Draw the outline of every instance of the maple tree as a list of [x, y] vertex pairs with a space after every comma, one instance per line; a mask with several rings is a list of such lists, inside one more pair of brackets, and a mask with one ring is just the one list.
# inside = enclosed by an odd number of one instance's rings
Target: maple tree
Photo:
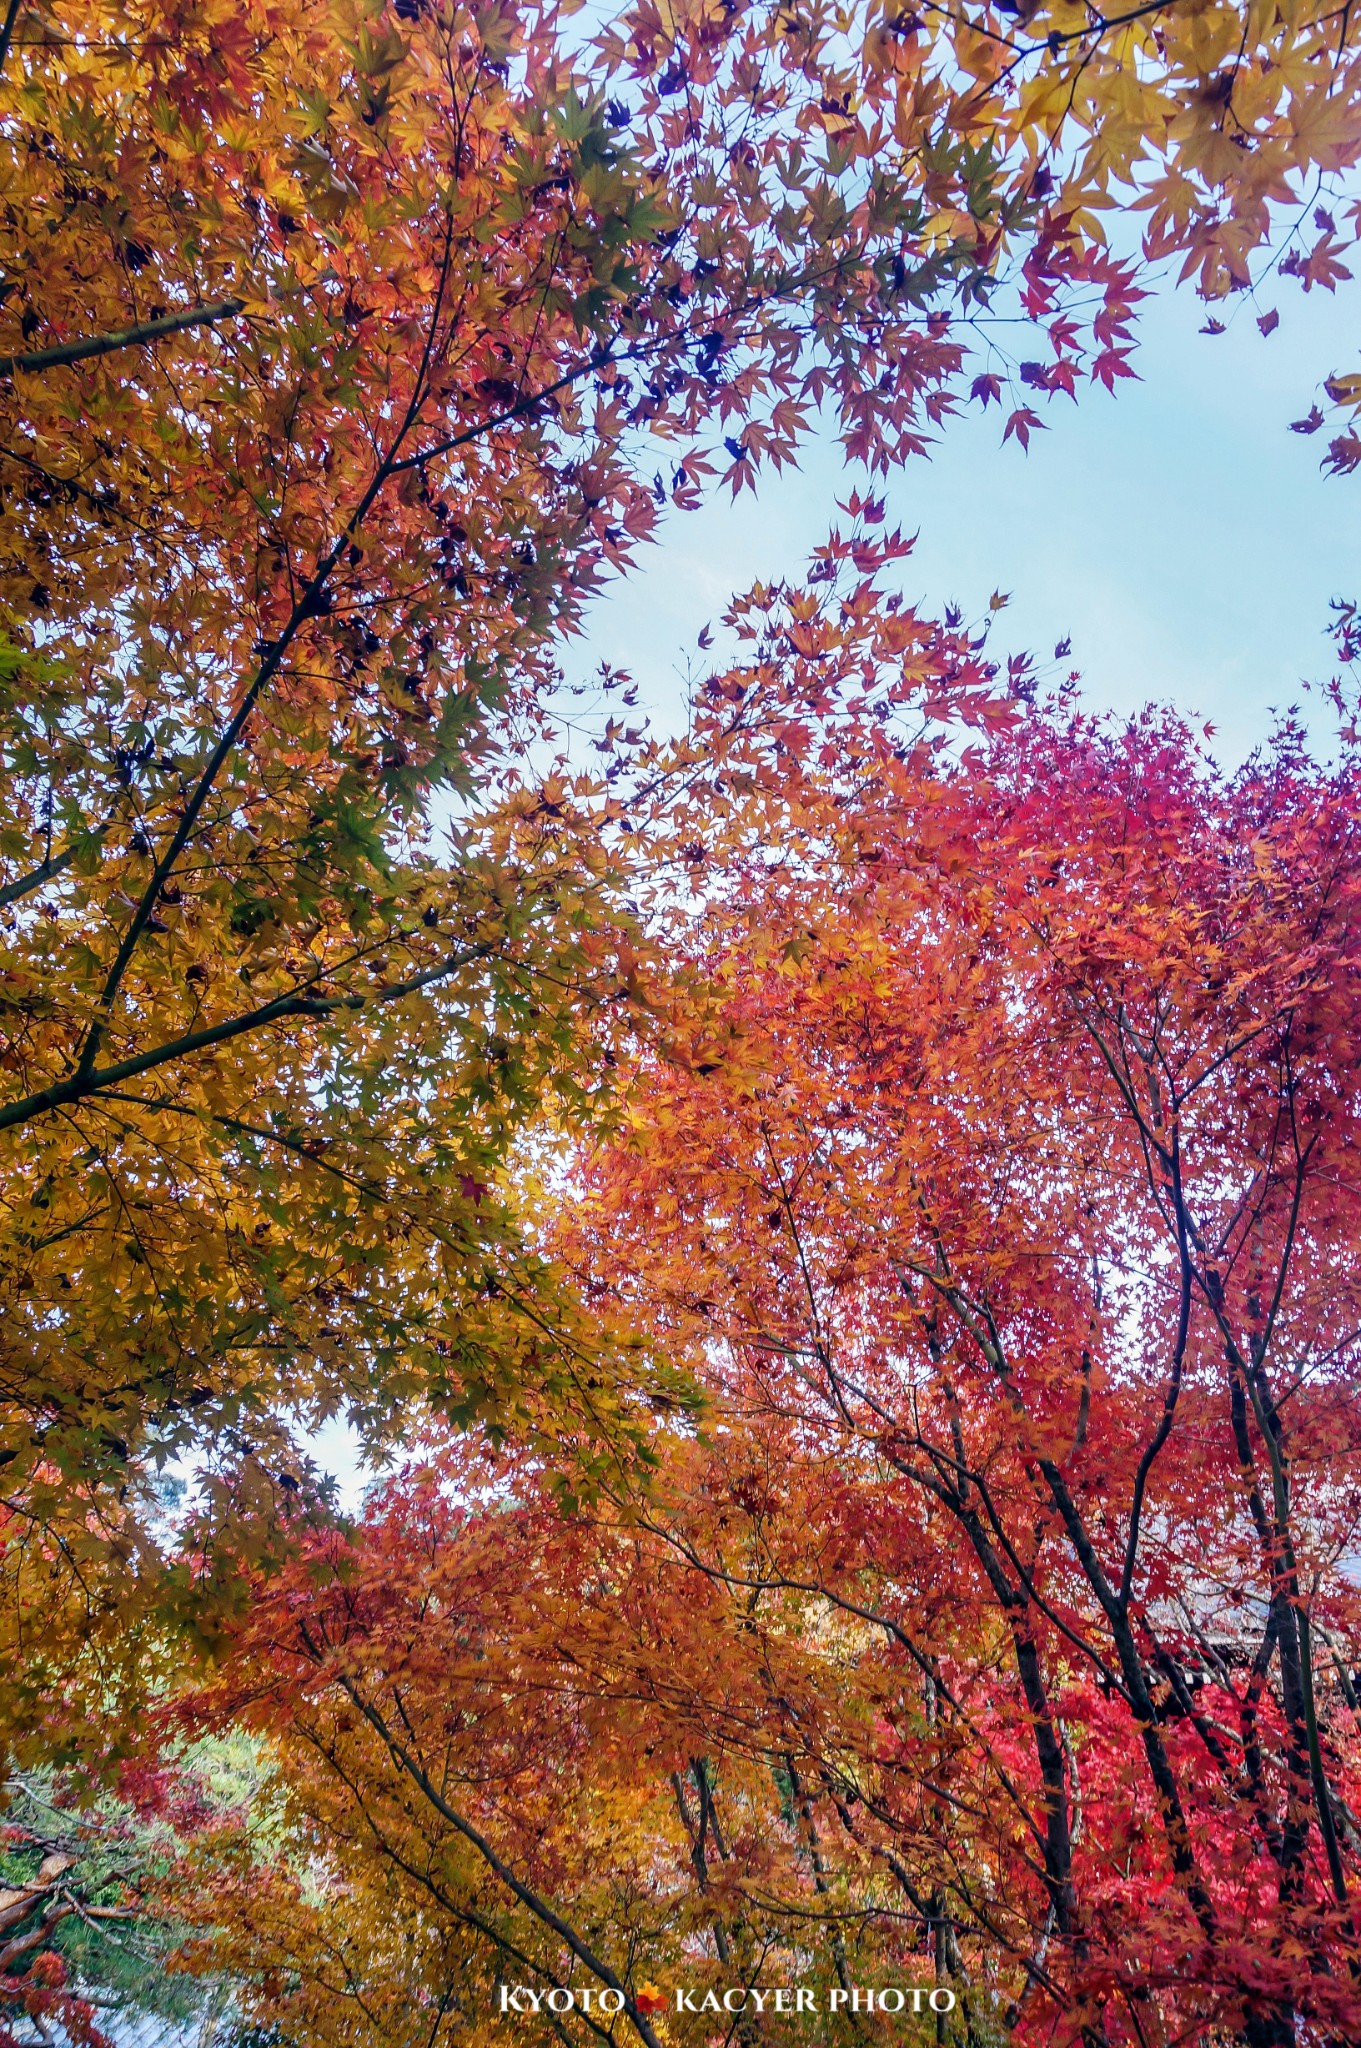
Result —
[[[624, 1131], [584, 1158], [554, 1241], [605, 1325], [634, 1330], [704, 1387], [704, 1415], [656, 1422], [653, 1476], [565, 1519], [545, 1460], [439, 1434], [347, 1537], [317, 1523], [241, 1624], [215, 1684], [174, 1710], [196, 1727], [243, 1713], [275, 1743], [297, 1863], [262, 1874], [240, 1836], [202, 1844], [214, 1905], [199, 1964], [243, 1968], [285, 2039], [499, 2037], [497, 1984], [536, 1990], [513, 2024], [578, 2039], [594, 2029], [547, 1992], [621, 1990], [610, 2038], [759, 2041], [797, 2022], [702, 2005], [706, 1989], [800, 1983], [819, 1995], [811, 2039], [860, 2039], [865, 2022], [830, 1994], [864, 1984], [950, 1989], [951, 2009], [904, 2016], [907, 2039], [1340, 2042], [1356, 2034], [1358, 1810], [1356, 1534], [1361, 1498], [1355, 1381], [1356, 735], [1323, 767], [1291, 726], [1235, 775], [1219, 771], [1171, 716], [1111, 727], [1003, 680], [974, 635], [921, 617], [884, 587], [906, 544], [864, 502], [803, 587], [754, 592], [729, 614], [739, 658], [709, 678], [685, 742], [644, 752], [634, 813], [669, 967], [649, 985], [661, 1029], [634, 1056]], [[654, 2017], [646, 1988], [692, 1998]]]
[[[904, 1940], [886, 1945], [853, 1905], [839, 1927], [843, 1875], [819, 1862], [819, 1828], [792, 1749], [771, 1753], [780, 1706], [826, 1718], [829, 1681], [855, 1671], [855, 1645], [738, 1618], [724, 1594], [636, 1524], [582, 1514], [566, 1519], [544, 1475], [466, 1444], [440, 1447], [395, 1482], [357, 1540], [319, 1531], [302, 1565], [271, 1578], [213, 1688], [176, 1706], [194, 1724], [243, 1719], [269, 1741], [280, 1772], [265, 1806], [284, 1853], [263, 1864], [245, 1827], [200, 1832], [166, 1894], [202, 1931], [180, 1954], [180, 1967], [239, 1980], [249, 2007], [286, 2040], [427, 2040], [455, 2030], [478, 2042], [503, 2038], [506, 2024], [660, 2041], [713, 2039], [715, 2002], [734, 1983], [798, 1982], [831, 1991], [897, 1957], [923, 1999], [938, 1988], [914, 1911]], [[836, 1722], [849, 1743], [870, 1733], [859, 1697]], [[697, 1999], [696, 2017], [677, 2017], [676, 1984]], [[813, 2037], [841, 2039], [848, 2023], [834, 2020]]]
[[[762, 1500], [740, 1586], [797, 1586], [876, 1621], [951, 1713], [974, 1778], [941, 1773], [976, 1824], [1011, 1802], [1034, 1863], [1025, 2006], [1090, 2031], [1101, 2010], [1133, 2040], [1232, 2025], [1251, 2043], [1354, 2032], [1356, 1415], [1351, 1389], [1357, 826], [1354, 759], [1321, 770], [1292, 729], [1234, 778], [1217, 776], [1174, 722], [1153, 717], [1111, 736], [1073, 714], [1028, 717], [946, 767], [889, 743], [872, 646], [812, 590], [758, 612], [761, 654], [786, 649], [773, 699], [782, 716], [746, 764], [757, 808], [731, 894], [718, 882], [701, 941], [706, 981], [727, 985], [726, 1048], [706, 1019], [687, 1072], [659, 1068], [644, 1119], [655, 1131], [605, 1184], [604, 1240], [618, 1248], [621, 1215], [638, 1217], [644, 1286], [669, 1317], [694, 1320], [759, 1472], [779, 1469], [786, 1516]], [[939, 1600], [979, 1603], [987, 1620], [970, 1659], [932, 1643]], [[944, 1881], [952, 1912], [997, 1934], [996, 1899], [959, 1858]], [[719, 685], [760, 700], [767, 671], [755, 663]], [[727, 1541], [711, 1539], [699, 1562], [726, 1575]]]

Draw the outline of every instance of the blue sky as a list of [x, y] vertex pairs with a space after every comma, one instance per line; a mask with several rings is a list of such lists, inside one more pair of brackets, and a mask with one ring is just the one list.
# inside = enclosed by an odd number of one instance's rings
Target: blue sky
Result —
[[[958, 418], [944, 430], [932, 459], [903, 468], [887, 486], [889, 518], [921, 534], [904, 583], [930, 609], [954, 599], [977, 617], [997, 587], [1013, 596], [995, 631], [994, 650], [1031, 649], [1047, 657], [1068, 636], [1091, 703], [1124, 711], [1155, 698], [1215, 724], [1215, 752], [1236, 762], [1269, 729], [1271, 709], [1301, 702], [1301, 681], [1333, 672], [1325, 629], [1331, 595], [1361, 593], [1361, 479], [1326, 479], [1318, 469], [1329, 428], [1310, 438], [1290, 433], [1289, 422], [1306, 414], [1327, 374], [1354, 367], [1357, 336], [1352, 293], [1305, 295], [1287, 279], [1277, 292], [1216, 308], [1228, 331], [1212, 338], [1199, 333], [1206, 311], [1189, 291], [1167, 291], [1144, 306], [1136, 364], [1142, 381], [1052, 401], [1028, 454], [1001, 438], [998, 410]], [[657, 724], [672, 724], [683, 700], [681, 677], [703, 625], [720, 614], [730, 589], [793, 572], [833, 519], [851, 481], [832, 442], [810, 448], [800, 474], [763, 480], [760, 494], [673, 516], [635, 573], [596, 604], [586, 640], [569, 651], [568, 672], [578, 678], [601, 658], [632, 671]], [[1264, 339], [1255, 318], [1276, 304], [1281, 325]]]

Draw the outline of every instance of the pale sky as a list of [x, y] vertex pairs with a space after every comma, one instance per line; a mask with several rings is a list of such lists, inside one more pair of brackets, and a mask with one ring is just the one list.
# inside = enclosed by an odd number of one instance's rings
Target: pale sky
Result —
[[[1135, 364], [1143, 381], [1051, 401], [1028, 453], [1001, 438], [998, 408], [947, 422], [931, 460], [910, 464], [888, 483], [888, 517], [921, 536], [903, 582], [927, 609], [955, 600], [974, 618], [997, 587], [1014, 595], [994, 631], [993, 652], [1031, 649], [1047, 658], [1066, 636], [1092, 704], [1123, 710], [1156, 698], [1216, 724], [1219, 756], [1237, 761], [1270, 726], [1270, 708], [1299, 702], [1302, 678], [1325, 679], [1334, 668], [1325, 634], [1330, 596], [1361, 594], [1361, 478], [1327, 479], [1318, 468], [1333, 426], [1306, 438], [1288, 427], [1309, 411], [1325, 375], [1358, 367], [1357, 285], [1305, 295], [1288, 279], [1276, 291], [1214, 309], [1228, 330], [1215, 338], [1198, 333], [1207, 311], [1189, 292], [1166, 293], [1144, 305]], [[701, 513], [675, 514], [634, 575], [596, 604], [587, 641], [569, 651], [568, 671], [579, 679], [600, 658], [632, 671], [657, 724], [673, 724], [682, 702], [681, 675], [703, 625], [720, 614], [730, 589], [792, 573], [834, 519], [852, 481], [833, 444], [810, 448], [800, 474], [764, 478], [758, 499], [716, 500]], [[1264, 339], [1255, 320], [1274, 304], [1281, 324]]]

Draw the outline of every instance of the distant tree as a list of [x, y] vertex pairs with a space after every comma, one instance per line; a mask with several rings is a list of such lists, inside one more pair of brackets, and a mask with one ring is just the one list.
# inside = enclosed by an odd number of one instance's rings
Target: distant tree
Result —
[[[93, 2048], [108, 2042], [108, 2028], [120, 2018], [193, 2032], [230, 2004], [229, 1987], [166, 1971], [167, 1958], [184, 1933], [158, 1911], [156, 1889], [176, 1854], [177, 1832], [227, 1817], [253, 1777], [226, 1745], [207, 1746], [196, 1759], [182, 1756], [174, 1774], [173, 1797], [155, 1801], [159, 1811], [145, 1817], [136, 1803], [104, 1795], [92, 1803], [58, 1775], [27, 1776], [7, 1782], [0, 1838], [0, 2038], [6, 2045], [61, 2038]], [[169, 1779], [158, 1773], [158, 1792]]]

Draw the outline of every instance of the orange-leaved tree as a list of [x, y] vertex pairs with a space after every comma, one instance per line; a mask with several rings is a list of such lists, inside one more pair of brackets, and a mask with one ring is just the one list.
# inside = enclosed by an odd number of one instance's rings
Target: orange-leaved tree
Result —
[[[892, 1715], [902, 1708], [904, 1670], [869, 1646], [866, 1629], [791, 1591], [764, 1601], [694, 1564], [717, 1539], [740, 1570], [760, 1566], [743, 1518], [780, 1499], [780, 1446], [758, 1472], [745, 1439], [736, 1458], [673, 1455], [649, 1507], [668, 1531], [601, 1507], [564, 1518], [557, 1490], [532, 1463], [464, 1443], [437, 1445], [392, 1480], [357, 1532], [305, 1531], [299, 1556], [261, 1585], [213, 1685], [164, 1718], [163, 1732], [243, 1724], [268, 1744], [274, 1770], [250, 1819], [196, 1830], [161, 1889], [166, 1911], [194, 1928], [178, 1966], [235, 1982], [247, 2012], [284, 2042], [497, 2041], [509, 2027], [539, 2038], [712, 2042], [725, 2034], [750, 2044], [791, 2028], [792, 1984], [802, 1989], [795, 2039], [856, 2040], [865, 2024], [849, 2004], [857, 1986], [905, 1985], [908, 2038], [926, 2042], [960, 2001], [950, 1975], [968, 1963], [983, 2023], [1015, 1972], [989, 1962], [968, 1929], [934, 1962], [928, 1871], [944, 1845], [932, 1798], [918, 1791], [920, 1843], [906, 1839], [907, 1774], [887, 1763], [901, 1826], [890, 1858], [872, 1841], [828, 1844], [808, 1744], [874, 1804]], [[946, 1768], [958, 1735], [943, 1722], [934, 1753]], [[957, 1606], [962, 1655], [972, 1647], [972, 1615]], [[940, 1637], [954, 1588], [932, 1595]], [[831, 1503], [812, 1496], [789, 1513], [816, 1516]]]
[[[845, 1627], [797, 1590], [766, 1613], [746, 1593], [694, 1568], [719, 1526], [744, 1542], [728, 1493], [754, 1508], [761, 1491], [741, 1448], [733, 1471], [672, 1422], [652, 1429], [653, 1487], [645, 1502], [596, 1471], [588, 1505], [563, 1516], [563, 1483], [585, 1487], [569, 1462], [432, 1439], [428, 1461], [406, 1468], [347, 1536], [299, 1508], [291, 1521], [298, 1554], [271, 1574], [252, 1573], [249, 1608], [221, 1632], [216, 1683], [165, 1711], [165, 1731], [244, 1722], [268, 1742], [277, 1766], [277, 1859], [262, 1870], [252, 1826], [200, 1841], [168, 1890], [174, 1909], [204, 1929], [189, 1964], [239, 1978], [259, 2016], [289, 2040], [422, 2039], [456, 2027], [489, 2042], [505, 2026], [500, 1984], [517, 2019], [576, 2011], [567, 2033], [599, 2024], [659, 2039], [648, 1987], [685, 1982], [699, 2002], [681, 2037], [708, 2040], [713, 2004], [737, 1980], [782, 1981], [800, 1968], [830, 1996], [889, 1968], [908, 1973], [922, 1999], [954, 1999], [937, 1981], [918, 1896], [865, 1908], [823, 1859], [801, 1728], [818, 1727], [848, 1778], [872, 1770], [902, 1674], [865, 1665], [863, 1626]], [[965, 635], [891, 608], [845, 638], [850, 673], [874, 657], [898, 670], [897, 694], [983, 719], [996, 715], [987, 668]], [[735, 783], [755, 788], [739, 757], [790, 729], [788, 706], [718, 687], [715, 718], [672, 758], [645, 760], [631, 818], [643, 822], [648, 789], [668, 820], [701, 762], [731, 761]], [[603, 1298], [618, 1274], [580, 1274], [602, 1333], [641, 1334], [654, 1374], [667, 1365], [668, 1337], [631, 1297], [612, 1315]], [[895, 560], [903, 544], [860, 533], [822, 558], [824, 593], [840, 568]], [[665, 1022], [672, 999], [655, 969], [647, 994]], [[687, 1341], [678, 1362], [703, 1375], [704, 1357]], [[873, 1888], [878, 1876], [866, 1846], [858, 1875]], [[659, 1541], [655, 1520], [666, 1502], [672, 1539]], [[843, 2013], [830, 2037], [860, 2024]], [[790, 1503], [796, 1521], [819, 1505]], [[579, 1244], [556, 1248], [579, 1265]]]
[[[857, 609], [885, 624], [864, 586], [840, 600], [826, 585], [781, 593], [761, 610], [755, 659], [713, 683], [714, 699], [741, 698], [751, 737], [718, 761], [730, 836], [690, 843], [674, 941], [717, 992], [641, 1078], [636, 1137], [598, 1162], [592, 1273], [655, 1317], [658, 1335], [698, 1357], [720, 1413], [761, 1474], [744, 1558], [717, 1534], [693, 1563], [758, 1603], [799, 1591], [878, 1630], [911, 1679], [884, 1760], [940, 1797], [936, 1937], [1001, 1940], [1015, 1959], [1012, 2024], [1125, 2039], [1343, 2040], [1357, 2027], [1357, 1549], [1361, 1456], [1355, 1400], [1355, 1066], [1361, 1051], [1355, 759], [1319, 766], [1290, 726], [1234, 776], [1219, 773], [1175, 720], [1150, 714], [1121, 730], [1018, 698], [984, 741], [928, 750], [897, 733], [893, 691]], [[917, 1835], [921, 1813], [840, 1770], [813, 1738], [803, 1756], [832, 1856]], [[939, 1720], [955, 1724], [956, 1761], [936, 1775]], [[974, 1614], [972, 1652], [961, 1657], [961, 1607]]]
[[993, 689], [983, 652], [875, 587], [903, 544], [876, 532], [870, 524], [826, 549], [808, 586], [759, 594], [729, 618], [750, 653], [702, 689], [696, 719], [656, 822], [651, 910], [674, 964], [649, 990], [662, 1027], [627, 1078], [627, 1129], [583, 1163], [553, 1246], [603, 1320], [628, 1326], [705, 1388], [704, 1425], [658, 1420], [653, 1481], [564, 1522], [544, 1464], [443, 1450], [395, 1481], [351, 1540], [320, 1529], [241, 1626], [201, 1716], [245, 1711], [273, 1734], [297, 1859], [262, 1885], [243, 1842], [204, 1845], [236, 1875], [215, 1922], [228, 1957], [287, 2038], [339, 2038], [356, 1997], [497, 2037], [499, 1982], [536, 1991], [513, 2024], [587, 2036], [603, 1989], [608, 2030], [656, 2033], [645, 1987], [667, 1991], [672, 2038], [765, 2040], [788, 2019], [712, 1992], [803, 1982], [818, 1998], [815, 2038], [852, 2040], [867, 2019], [832, 1994], [871, 1985], [921, 1989], [916, 2029], [956, 2040], [1343, 2042], [1357, 2031], [1359, 1522], [1353, 1072], [1361, 1052], [1355, 759], [1319, 766], [1290, 727], [1236, 774], [1220, 772], [1175, 719], [1151, 714], [1121, 729]]

